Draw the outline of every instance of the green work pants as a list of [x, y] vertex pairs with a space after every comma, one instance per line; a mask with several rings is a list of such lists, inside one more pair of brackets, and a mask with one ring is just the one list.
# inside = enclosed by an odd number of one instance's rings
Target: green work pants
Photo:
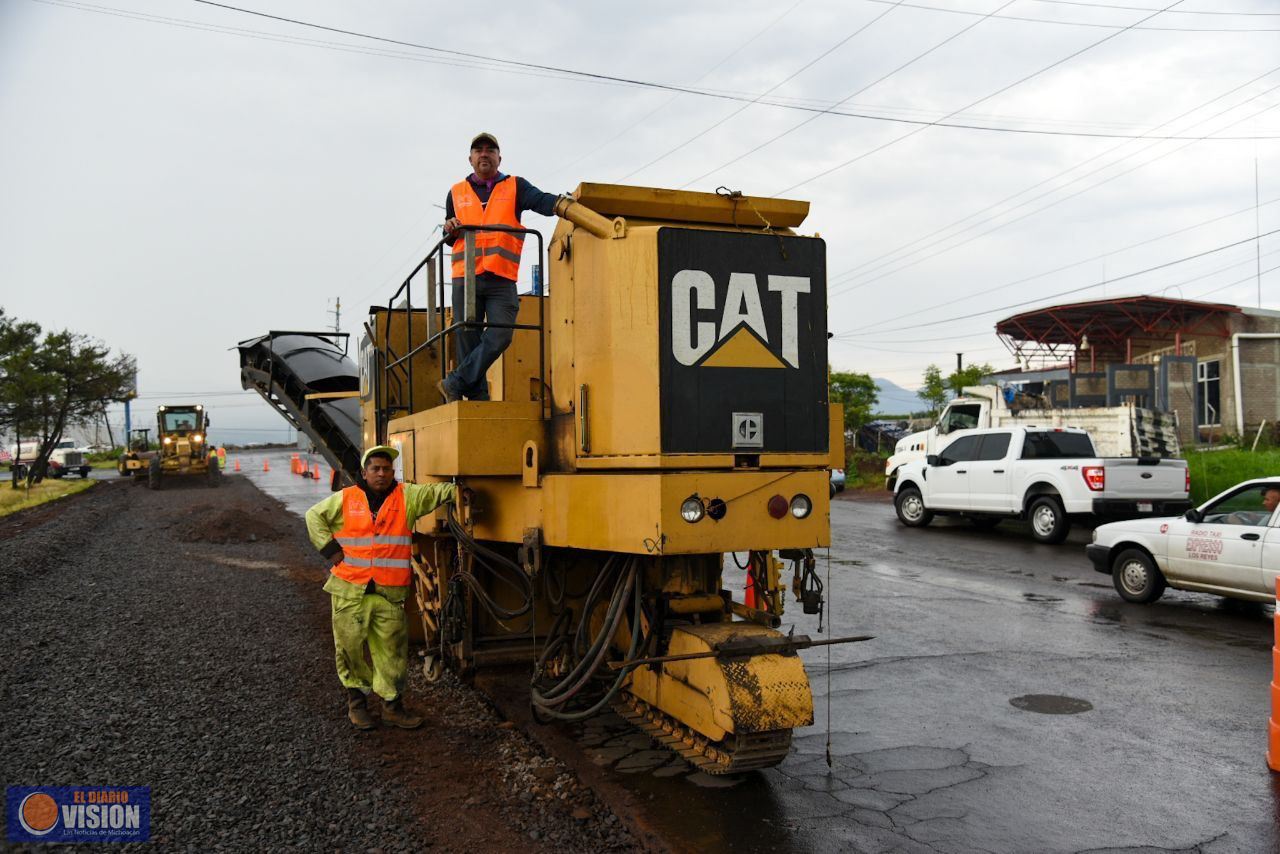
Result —
[[331, 594], [332, 620], [336, 665], [339, 680], [344, 687], [358, 689], [367, 693], [371, 690], [387, 701], [396, 699], [404, 691], [407, 669], [407, 624], [403, 605], [410, 588], [372, 585], [373, 592], [368, 592], [365, 586], [350, 583], [331, 575], [323, 588]]

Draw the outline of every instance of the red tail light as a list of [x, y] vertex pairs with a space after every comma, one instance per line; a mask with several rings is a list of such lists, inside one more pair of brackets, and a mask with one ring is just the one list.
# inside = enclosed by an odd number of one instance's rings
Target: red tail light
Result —
[[1105, 468], [1100, 466], [1087, 466], [1082, 468], [1082, 474], [1089, 489], [1093, 491], [1103, 491], [1105, 487]]
[[1184, 490], [1188, 493], [1190, 492], [1191, 480], [1190, 471], [1188, 467], [1184, 472]]

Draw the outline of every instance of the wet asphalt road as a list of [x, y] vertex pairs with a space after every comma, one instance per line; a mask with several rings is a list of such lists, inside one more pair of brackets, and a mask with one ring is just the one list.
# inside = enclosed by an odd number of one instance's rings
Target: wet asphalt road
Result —
[[[946, 520], [920, 531], [899, 527], [890, 504], [862, 499], [833, 502], [829, 601], [832, 635], [875, 634], [871, 642], [832, 648], [829, 692], [826, 649], [804, 653], [815, 696], [816, 726], [797, 732], [792, 754], [782, 765], [719, 789], [701, 775], [662, 777], [608, 748], [627, 739], [600, 740], [598, 730], [584, 729], [583, 739], [647, 800], [654, 824], [687, 850], [1028, 852], [1141, 851], [1259, 852], [1276, 850], [1279, 792], [1265, 763], [1271, 670], [1272, 608], [1172, 590], [1152, 606], [1125, 604], [1082, 554], [1090, 532], [1079, 528], [1061, 547], [1035, 544], [1023, 526], [1007, 522], [988, 534]], [[797, 632], [817, 636], [816, 621], [788, 602]], [[1010, 701], [1030, 694], [1061, 699], [1042, 701]], [[831, 768], [826, 762], [829, 696]]]
[[[719, 851], [1016, 852], [1150, 851], [1257, 852], [1277, 850], [1280, 792], [1265, 764], [1272, 640], [1271, 608], [1171, 590], [1153, 606], [1125, 604], [1083, 556], [1089, 530], [1078, 527], [1061, 547], [1035, 544], [1024, 526], [1008, 523], [987, 534], [943, 519], [923, 531], [900, 528], [888, 503], [861, 499], [833, 501], [826, 635], [875, 634], [873, 642], [804, 652], [815, 700], [816, 725], [796, 732], [792, 754], [780, 767], [727, 780], [694, 773], [610, 714], [574, 729], [582, 749], [644, 804], [645, 820], [677, 850]], [[298, 511], [327, 493], [327, 486], [276, 472], [262, 476], [260, 454], [251, 479]], [[818, 637], [817, 621], [789, 601], [783, 628]], [[741, 574], [729, 566], [725, 584], [741, 590]], [[831, 768], [827, 764], [829, 708]]]

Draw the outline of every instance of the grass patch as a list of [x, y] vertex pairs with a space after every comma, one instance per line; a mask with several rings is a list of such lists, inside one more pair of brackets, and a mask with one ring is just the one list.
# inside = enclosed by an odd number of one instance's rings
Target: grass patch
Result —
[[883, 490], [885, 485], [884, 474], [884, 466], [887, 455], [871, 454], [859, 449], [846, 449], [846, 488], [853, 490]]
[[89, 464], [92, 469], [117, 469], [117, 462], [113, 459], [104, 459], [102, 460], [91, 460]]
[[1191, 501], [1197, 505], [1242, 481], [1280, 474], [1280, 450], [1270, 449], [1253, 452], [1242, 448], [1230, 448], [1221, 450], [1205, 451], [1185, 450], [1183, 456], [1187, 460], [1191, 475]]
[[47, 479], [40, 483], [33, 485], [29, 491], [24, 488], [12, 489], [8, 483], [0, 487], [0, 516], [4, 516], [84, 491], [93, 486], [95, 482], [87, 479], [61, 480]]

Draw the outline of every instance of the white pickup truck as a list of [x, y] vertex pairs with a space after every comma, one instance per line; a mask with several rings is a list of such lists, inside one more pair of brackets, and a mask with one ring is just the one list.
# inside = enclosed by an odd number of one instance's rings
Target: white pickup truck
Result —
[[905, 463], [939, 453], [952, 441], [975, 429], [1002, 427], [1076, 427], [1089, 431], [1099, 454], [1109, 457], [1177, 457], [1179, 452], [1175, 415], [1129, 405], [1076, 408], [1010, 408], [998, 386], [965, 387], [963, 396], [956, 398], [945, 407], [932, 428], [905, 436], [895, 444], [894, 453], [885, 462], [886, 487], [892, 490], [900, 468]]
[[1018, 427], [969, 431], [946, 446], [940, 453], [900, 466], [895, 486], [895, 507], [900, 522], [909, 527], [924, 527], [937, 515], [960, 515], [987, 529], [1006, 519], [1029, 519], [1034, 538], [1045, 543], [1060, 543], [1068, 534], [1072, 516], [1088, 515], [1109, 518], [1180, 514], [1189, 508], [1189, 471], [1184, 460], [1149, 458], [1102, 458], [1097, 455], [1090, 435], [1081, 429]]

